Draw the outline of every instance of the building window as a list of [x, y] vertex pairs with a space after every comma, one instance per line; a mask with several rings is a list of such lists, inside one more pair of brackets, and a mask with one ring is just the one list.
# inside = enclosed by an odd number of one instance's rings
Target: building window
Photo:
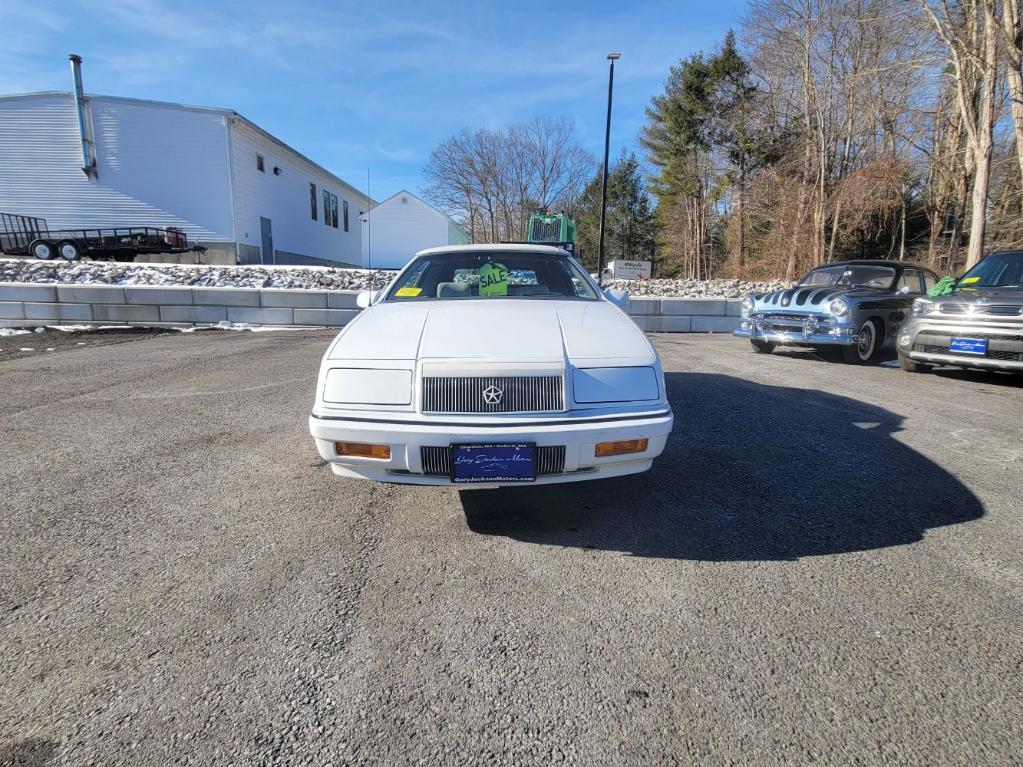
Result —
[[343, 228], [345, 232], [349, 232], [349, 209], [348, 202], [346, 199], [343, 203]]
[[401, 203], [403, 204], [407, 204], [408, 202], [408, 197], [406, 196], [402, 196], [401, 199]]
[[258, 172], [265, 172], [265, 168], [264, 157], [260, 154], [256, 154], [256, 164]]
[[311, 217], [314, 221], [318, 219], [317, 202], [317, 191], [315, 183], [309, 183], [310, 199], [310, 207]]
[[330, 210], [330, 194], [325, 188], [323, 191], [323, 218], [325, 226], [330, 226], [330, 221], [331, 217]]
[[336, 195], [331, 194], [331, 224], [334, 228], [338, 228], [338, 199]]

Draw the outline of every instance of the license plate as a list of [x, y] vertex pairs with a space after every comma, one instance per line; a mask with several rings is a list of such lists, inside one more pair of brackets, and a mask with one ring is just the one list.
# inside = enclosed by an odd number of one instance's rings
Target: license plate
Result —
[[950, 345], [950, 351], [961, 353], [981, 355], [985, 355], [987, 351], [987, 339], [980, 339], [957, 337], [952, 337]]
[[535, 480], [535, 443], [511, 443], [509, 444], [459, 444], [451, 446], [452, 481], [456, 483], [520, 482], [531, 482]]

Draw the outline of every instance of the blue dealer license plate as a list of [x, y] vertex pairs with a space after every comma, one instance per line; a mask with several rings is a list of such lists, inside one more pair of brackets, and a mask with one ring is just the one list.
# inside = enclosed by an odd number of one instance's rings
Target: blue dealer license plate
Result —
[[534, 461], [535, 447], [534, 443], [513, 443], [509, 444], [459, 444], [451, 446], [452, 481], [456, 483], [520, 482], [531, 482], [535, 480], [535, 465]]
[[987, 350], [987, 340], [961, 337], [951, 337], [950, 351], [954, 352], [981, 355], [985, 355]]

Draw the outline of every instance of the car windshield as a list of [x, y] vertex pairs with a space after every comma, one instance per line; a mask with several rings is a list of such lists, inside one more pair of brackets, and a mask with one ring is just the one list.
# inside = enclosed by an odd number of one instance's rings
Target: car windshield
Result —
[[799, 284], [805, 286], [838, 287], [865, 287], [885, 289], [889, 289], [893, 283], [896, 273], [894, 268], [885, 266], [852, 264], [852, 265], [827, 266], [813, 270], [801, 279]]
[[957, 290], [976, 288], [994, 288], [1017, 289], [1023, 287], [1023, 251], [1013, 253], [996, 253], [989, 255], [983, 259], [957, 281]]
[[385, 301], [463, 300], [470, 299], [488, 300], [496, 298], [521, 299], [597, 300], [596, 293], [579, 267], [567, 256], [548, 253], [521, 251], [463, 251], [463, 252], [431, 254], [417, 257], [399, 277], [386, 296]]

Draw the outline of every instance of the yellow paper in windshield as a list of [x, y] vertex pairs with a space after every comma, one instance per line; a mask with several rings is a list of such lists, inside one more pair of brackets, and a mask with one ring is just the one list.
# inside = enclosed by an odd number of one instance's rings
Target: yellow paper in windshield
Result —
[[498, 296], [508, 296], [509, 275], [508, 269], [501, 263], [486, 263], [479, 271], [479, 296], [493, 297]]
[[397, 290], [395, 294], [398, 297], [415, 297], [420, 295], [422, 291], [422, 288], [416, 287], [402, 287]]
[[982, 278], [978, 277], [971, 277], [960, 280], [960, 284], [970, 284], [978, 282]]

